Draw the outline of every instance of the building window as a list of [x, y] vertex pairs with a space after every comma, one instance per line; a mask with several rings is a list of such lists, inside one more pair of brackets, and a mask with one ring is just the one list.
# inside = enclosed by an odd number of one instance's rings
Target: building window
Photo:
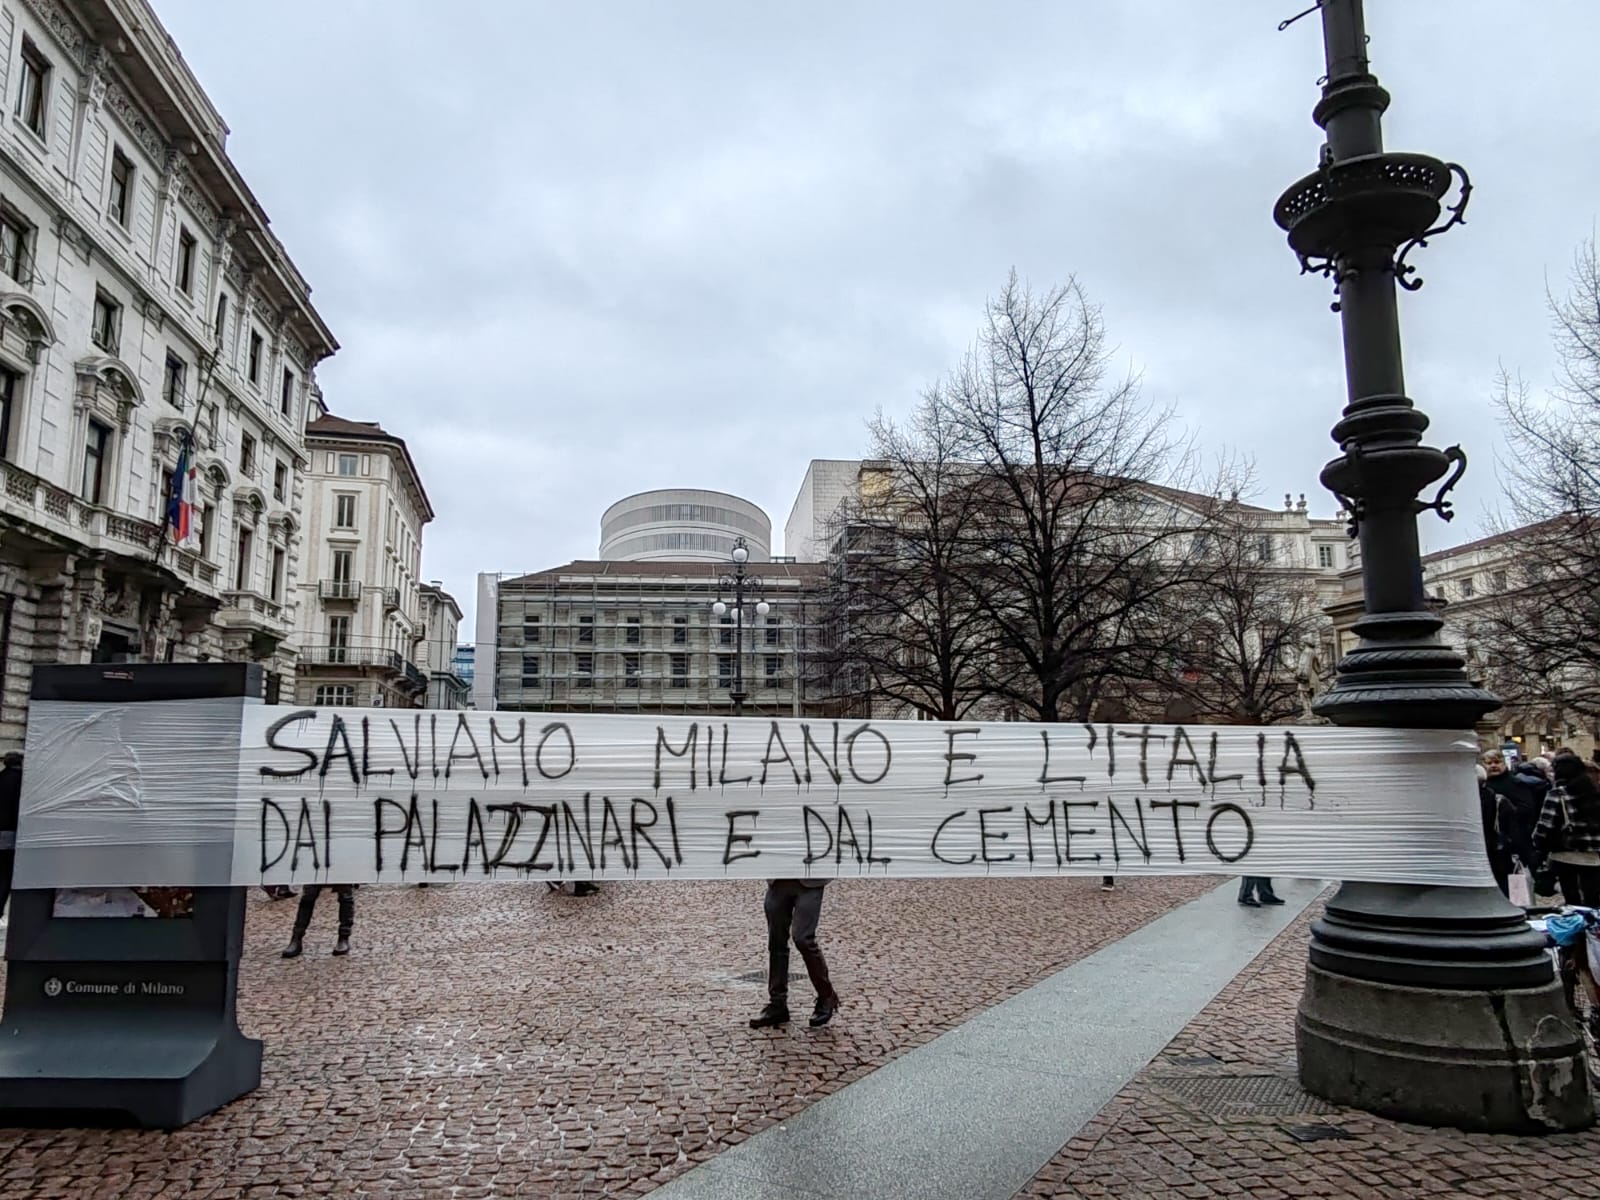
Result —
[[117, 337], [120, 320], [120, 305], [102, 292], [97, 291], [94, 302], [91, 332], [91, 339], [95, 346], [113, 356], [117, 353]]
[[625, 643], [629, 645], [640, 645], [642, 640], [642, 632], [641, 619], [637, 617], [630, 617], [625, 620]]
[[186, 369], [184, 361], [169, 350], [166, 355], [164, 376], [163, 393], [165, 399], [173, 408], [183, 409]]
[[332, 555], [333, 580], [338, 598], [354, 598], [353, 574], [353, 552], [346, 550], [335, 550]]
[[1263, 563], [1270, 563], [1274, 561], [1274, 542], [1273, 537], [1266, 535], [1256, 537], [1256, 558]]
[[236, 566], [234, 584], [234, 590], [239, 591], [248, 590], [252, 578], [251, 561], [253, 542], [253, 532], [249, 527], [240, 525], [236, 548]]
[[180, 226], [177, 254], [176, 281], [179, 288], [184, 294], [192, 294], [196, 251], [196, 240], [186, 228]]
[[244, 433], [241, 438], [241, 444], [239, 464], [241, 473], [247, 476], [253, 476], [256, 445], [254, 437], [248, 433]]
[[540, 644], [542, 637], [541, 617], [535, 615], [525, 615], [523, 619], [523, 640], [525, 645], [533, 645]]
[[353, 494], [336, 494], [335, 502], [334, 527], [342, 529], [354, 529], [356, 525], [356, 511], [357, 497]]
[[575, 658], [575, 674], [574, 687], [586, 689], [593, 687], [593, 654], [577, 654]]
[[1333, 568], [1335, 564], [1335, 547], [1329, 544], [1318, 544], [1317, 551], [1318, 567], [1325, 569]]
[[295, 380], [296, 378], [293, 372], [285, 367], [282, 378], [280, 409], [282, 414], [286, 417], [292, 417]]
[[636, 654], [625, 654], [624, 659], [624, 686], [628, 688], [638, 688], [640, 684], [640, 656]]
[[23, 287], [33, 283], [33, 256], [34, 230], [32, 226], [8, 207], [0, 207], [0, 270]]
[[259, 384], [263, 342], [262, 335], [253, 329], [250, 334], [247, 371], [249, 383]]
[[765, 643], [770, 646], [779, 645], [779, 618], [769, 616], [766, 620], [765, 635]]
[[764, 668], [765, 677], [769, 685], [774, 686], [778, 685], [781, 668], [781, 658], [777, 655], [765, 655]]
[[675, 688], [686, 688], [688, 683], [688, 654], [675, 653], [671, 655], [670, 664], [671, 686]]
[[135, 168], [119, 147], [113, 147], [110, 186], [107, 202], [107, 212], [124, 230], [130, 226]]
[[91, 417], [87, 426], [86, 447], [81, 495], [84, 500], [92, 504], [101, 505], [110, 446], [111, 432], [110, 427]]
[[208, 560], [212, 558], [214, 541], [213, 534], [215, 518], [215, 507], [208, 504], [202, 506], [200, 512], [200, 548], [202, 557]]
[[725, 688], [731, 687], [734, 676], [734, 661], [731, 655], [717, 655], [718, 681], [719, 686]]
[[316, 707], [354, 707], [356, 686], [348, 684], [338, 684], [336, 685], [318, 685], [315, 690], [314, 703]]
[[12, 442], [13, 427], [18, 411], [18, 391], [21, 375], [0, 364], [0, 459], [11, 460], [14, 450]]
[[593, 623], [595, 619], [591, 616], [579, 616], [578, 621], [577, 640], [578, 644], [594, 644], [594, 630]]
[[342, 664], [349, 662], [349, 650], [351, 619], [345, 615], [329, 617], [328, 626], [328, 662], [332, 664]]
[[15, 110], [17, 117], [35, 134], [42, 138], [46, 136], [45, 122], [49, 84], [52, 68], [30, 38], [24, 37], [22, 41], [19, 90]]
[[730, 616], [724, 616], [720, 618], [719, 641], [720, 645], [733, 645], [734, 619]]
[[219, 293], [214, 323], [214, 339], [219, 346], [223, 343], [228, 313], [228, 295]]
[[1492, 586], [1495, 591], [1502, 591], [1506, 590], [1508, 582], [1507, 572], [1504, 570], [1498, 570], [1492, 573]]
[[673, 621], [672, 642], [677, 645], [687, 644], [687, 617], [674, 617]]
[[1475, 579], [1471, 576], [1466, 576], [1461, 579], [1459, 583], [1460, 594], [1463, 599], [1472, 598], [1475, 594]]
[[521, 678], [523, 687], [531, 687], [538, 686], [541, 681], [541, 658], [537, 655], [525, 655], [522, 658]]
[[272, 554], [270, 598], [275, 602], [282, 603], [284, 597], [283, 593], [286, 561], [284, 548], [274, 546]]
[[355, 477], [358, 473], [358, 457], [353, 454], [340, 454], [337, 458], [337, 474], [342, 477]]
[[276, 500], [283, 502], [287, 501], [288, 491], [288, 467], [281, 461], [276, 461], [274, 468], [273, 491]]

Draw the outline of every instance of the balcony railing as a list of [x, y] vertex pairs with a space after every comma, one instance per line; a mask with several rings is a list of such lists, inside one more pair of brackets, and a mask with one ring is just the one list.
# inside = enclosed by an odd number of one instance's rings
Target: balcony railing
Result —
[[404, 660], [398, 651], [384, 647], [348, 644], [343, 644], [304, 646], [300, 652], [301, 663], [308, 665], [371, 667], [402, 673]]
[[385, 611], [393, 611], [398, 609], [400, 605], [399, 594], [399, 589], [393, 587], [377, 588], [382, 594], [382, 600]]
[[324, 579], [319, 582], [319, 595], [323, 600], [359, 601], [363, 589], [361, 583], [349, 580], [335, 579]]

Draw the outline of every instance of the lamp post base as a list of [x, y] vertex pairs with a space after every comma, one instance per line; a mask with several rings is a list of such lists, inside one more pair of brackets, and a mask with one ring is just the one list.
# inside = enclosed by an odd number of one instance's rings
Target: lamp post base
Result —
[[1298, 1074], [1305, 1089], [1323, 1099], [1414, 1123], [1499, 1133], [1546, 1133], [1588, 1128], [1595, 1118], [1581, 1032], [1552, 973], [1541, 936], [1529, 929], [1521, 913], [1492, 888], [1436, 888], [1347, 883], [1329, 903], [1327, 916], [1313, 927], [1311, 957], [1297, 1019]]

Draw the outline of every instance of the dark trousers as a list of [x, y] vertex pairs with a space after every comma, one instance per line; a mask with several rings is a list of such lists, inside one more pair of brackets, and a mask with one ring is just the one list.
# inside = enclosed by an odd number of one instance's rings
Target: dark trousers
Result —
[[1567, 904], [1585, 907], [1600, 908], [1600, 867], [1571, 864], [1556, 861], [1551, 864], [1555, 869], [1563, 898]]
[[332, 888], [336, 894], [338, 903], [338, 937], [348, 938], [352, 932], [355, 908], [354, 904], [353, 885], [306, 884], [301, 890], [293, 930], [293, 936], [299, 938], [304, 936], [310, 925], [318, 897], [325, 887]]
[[768, 885], [764, 903], [768, 932], [769, 969], [768, 974], [769, 998], [774, 1005], [787, 1006], [790, 937], [800, 953], [812, 984], [819, 998], [831, 996], [833, 992], [826, 963], [816, 939], [824, 889], [805, 887], [795, 881], [779, 881]]
[[1251, 877], [1247, 876], [1241, 878], [1241, 884], [1239, 894], [1239, 900], [1256, 899], [1274, 896], [1271, 877]]
[[15, 851], [0, 851], [0, 909], [3, 909], [10, 894], [15, 860]]

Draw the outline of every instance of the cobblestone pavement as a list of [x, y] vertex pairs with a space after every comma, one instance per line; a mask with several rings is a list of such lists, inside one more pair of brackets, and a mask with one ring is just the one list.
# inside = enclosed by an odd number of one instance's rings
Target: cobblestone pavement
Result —
[[[1218, 884], [1207, 878], [1125, 879], [1106, 894], [1095, 879], [845, 882], [828, 888], [821, 935], [845, 1006], [832, 1027], [755, 1032], [744, 1026], [764, 998], [764, 930], [759, 882], [609, 885], [596, 897], [552, 896], [542, 884], [415, 889], [361, 888], [352, 957], [331, 959], [335, 905], [325, 893], [302, 960], [279, 960], [295, 905], [251, 896], [241, 987], [241, 1025], [266, 1041], [263, 1087], [220, 1112], [174, 1134], [124, 1130], [0, 1130], [0, 1196], [7, 1200], [304, 1197], [444, 1198], [634, 1196], [728, 1147]], [[810, 988], [802, 979], [793, 986], [801, 1013], [809, 1010]]]
[[[1338, 1197], [1383, 1200], [1521, 1196], [1600, 1197], [1600, 1132], [1532, 1138], [1472, 1134], [1407, 1125], [1324, 1104], [1305, 1094], [1295, 1081], [1294, 1013], [1303, 977], [1309, 923], [1321, 912], [1320, 901], [1265, 950], [1073, 1139], [1019, 1196], [1084, 1198], [1161, 1197], [1250, 1197], [1254, 1200], [1298, 1200], [1303, 1197]], [[1337, 1134], [1331, 1140], [1298, 1141], [1289, 1130]]]

